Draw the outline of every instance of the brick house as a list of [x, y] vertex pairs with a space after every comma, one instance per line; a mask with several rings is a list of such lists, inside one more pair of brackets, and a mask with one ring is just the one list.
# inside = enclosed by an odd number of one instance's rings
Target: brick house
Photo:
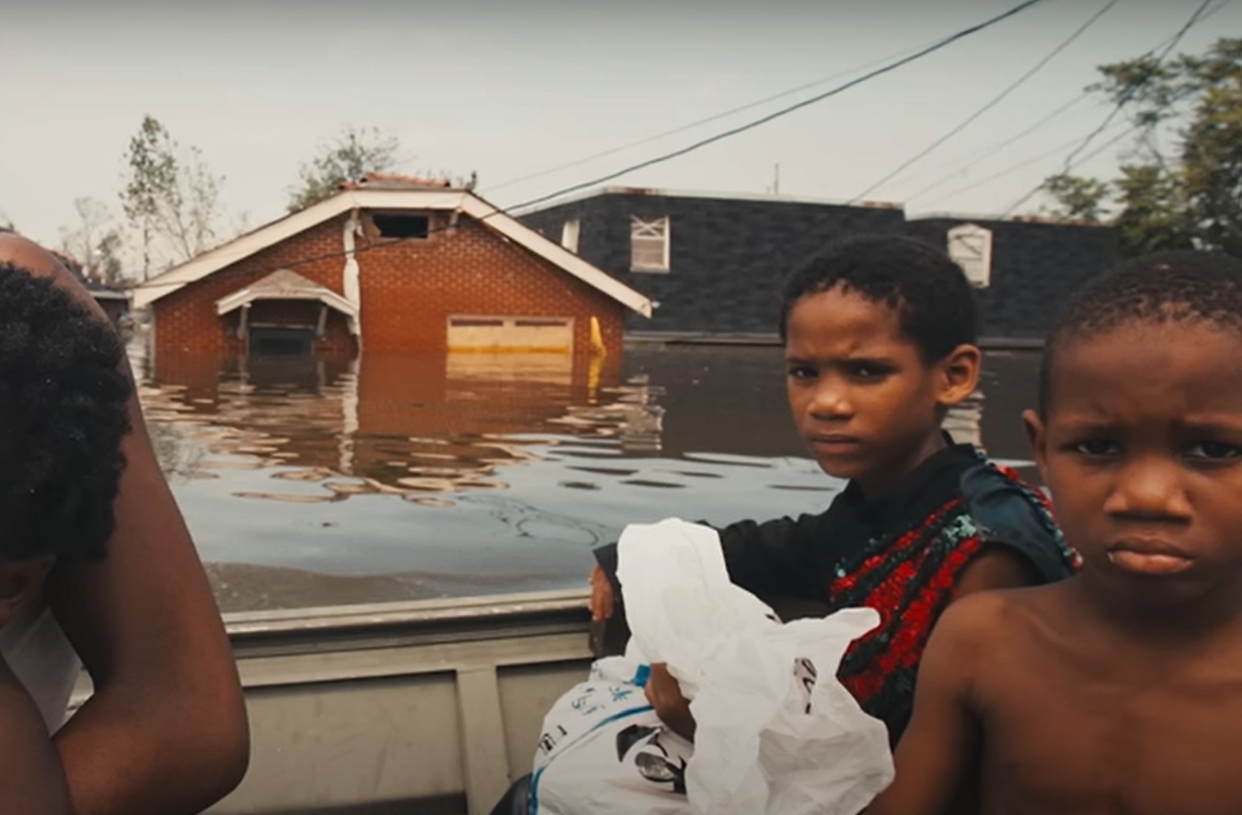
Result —
[[982, 337], [996, 341], [1038, 341], [1065, 300], [1085, 281], [1118, 260], [1115, 229], [1049, 219], [994, 219], [949, 215], [908, 218], [900, 205], [875, 203], [855, 205], [770, 195], [728, 195], [629, 188], [608, 188], [521, 215], [523, 221], [654, 300], [659, 307], [652, 319], [626, 322], [630, 334], [670, 337], [689, 336], [775, 337], [780, 291], [785, 279], [796, 267], [832, 240], [863, 233], [905, 234], [945, 248], [966, 268], [980, 292]]
[[601, 346], [610, 358], [619, 359], [625, 311], [650, 316], [653, 305], [647, 298], [464, 189], [418, 179], [373, 175], [314, 205], [252, 231], [144, 283], [133, 291], [133, 308], [152, 308], [155, 361], [167, 356], [302, 353], [523, 351], [582, 358]]

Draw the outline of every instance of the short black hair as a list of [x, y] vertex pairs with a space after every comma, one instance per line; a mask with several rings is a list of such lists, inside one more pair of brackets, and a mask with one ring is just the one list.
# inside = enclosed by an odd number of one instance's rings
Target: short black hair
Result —
[[973, 290], [962, 269], [943, 252], [924, 242], [896, 235], [861, 235], [833, 243], [792, 274], [785, 286], [780, 317], [780, 337], [785, 341], [789, 316], [795, 304], [803, 297], [841, 287], [874, 302], [885, 304], [898, 312], [901, 330], [919, 349], [925, 362], [940, 361], [960, 345], [977, 343], [977, 312]]
[[1040, 370], [1038, 403], [1041, 413], [1046, 412], [1050, 393], [1051, 373], [1057, 354], [1072, 343], [1137, 322], [1155, 324], [1205, 322], [1221, 328], [1242, 332], [1242, 261], [1222, 253], [1187, 251], [1168, 251], [1140, 257], [1124, 262], [1086, 285], [1078, 292], [1056, 323], [1047, 340]]
[[133, 386], [123, 367], [124, 345], [113, 327], [50, 280], [8, 263], [0, 263], [0, 558], [12, 560], [43, 556], [100, 558], [114, 529], [114, 504], [125, 462], [120, 443], [130, 428], [128, 405]]

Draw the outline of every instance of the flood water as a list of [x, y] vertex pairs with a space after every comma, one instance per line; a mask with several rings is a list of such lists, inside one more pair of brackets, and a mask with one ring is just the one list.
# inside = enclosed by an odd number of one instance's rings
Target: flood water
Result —
[[[584, 586], [594, 546], [614, 540], [624, 524], [674, 516], [716, 523], [824, 509], [840, 486], [806, 458], [787, 414], [780, 349], [773, 347], [635, 345], [600, 369], [566, 368], [562, 359], [363, 355], [362, 360], [149, 358], [139, 338], [130, 349], [156, 449], [226, 611], [343, 604]], [[949, 420], [955, 437], [980, 443], [996, 458], [1019, 462], [1027, 456], [1018, 416], [1034, 400], [1037, 353], [995, 351], [988, 356], [981, 394]]]

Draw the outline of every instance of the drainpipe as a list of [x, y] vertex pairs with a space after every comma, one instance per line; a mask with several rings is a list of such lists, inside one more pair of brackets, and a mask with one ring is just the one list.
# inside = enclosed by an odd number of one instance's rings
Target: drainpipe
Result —
[[344, 296], [355, 308], [358, 315], [349, 317], [349, 330], [357, 339], [359, 352], [362, 348], [361, 319], [360, 270], [355, 255], [355, 236], [360, 233], [359, 209], [355, 208], [351, 212], [350, 216], [345, 225], [343, 235], [343, 249], [346, 258], [343, 273], [343, 282]]

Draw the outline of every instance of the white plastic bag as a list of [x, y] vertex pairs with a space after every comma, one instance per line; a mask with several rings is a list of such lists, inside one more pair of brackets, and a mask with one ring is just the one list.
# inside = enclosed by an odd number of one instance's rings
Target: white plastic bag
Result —
[[648, 668], [623, 656], [596, 661], [589, 679], [562, 697], [545, 716], [545, 726], [537, 748], [530, 793], [531, 815], [688, 815], [685, 785], [685, 770], [694, 747], [662, 724], [646, 700], [642, 686]]
[[[618, 572], [632, 635], [625, 657], [597, 661], [590, 680], [563, 697], [545, 719], [545, 732], [535, 764], [533, 801], [542, 815], [812, 815], [855, 815], [893, 779], [886, 726], [864, 713], [834, 675], [849, 644], [880, 622], [874, 609], [848, 609], [822, 619], [781, 624], [768, 606], [729, 581], [716, 531], [674, 519], [656, 524], [628, 526], [619, 543]], [[660, 725], [641, 692], [645, 666], [664, 661], [690, 703], [697, 725], [693, 747]]]
[[618, 573], [632, 636], [630, 657], [666, 662], [688, 700], [696, 722], [695, 751], [685, 774], [691, 812], [697, 815], [811, 815], [854, 815], [891, 782], [894, 773], [885, 724], [865, 714], [834, 675], [849, 644], [879, 624], [878, 612], [868, 608], [846, 609], [828, 617], [780, 624], [770, 608], [729, 580], [718, 535], [712, 529], [673, 519], [650, 525], [632, 525], [626, 529], [619, 544]]

